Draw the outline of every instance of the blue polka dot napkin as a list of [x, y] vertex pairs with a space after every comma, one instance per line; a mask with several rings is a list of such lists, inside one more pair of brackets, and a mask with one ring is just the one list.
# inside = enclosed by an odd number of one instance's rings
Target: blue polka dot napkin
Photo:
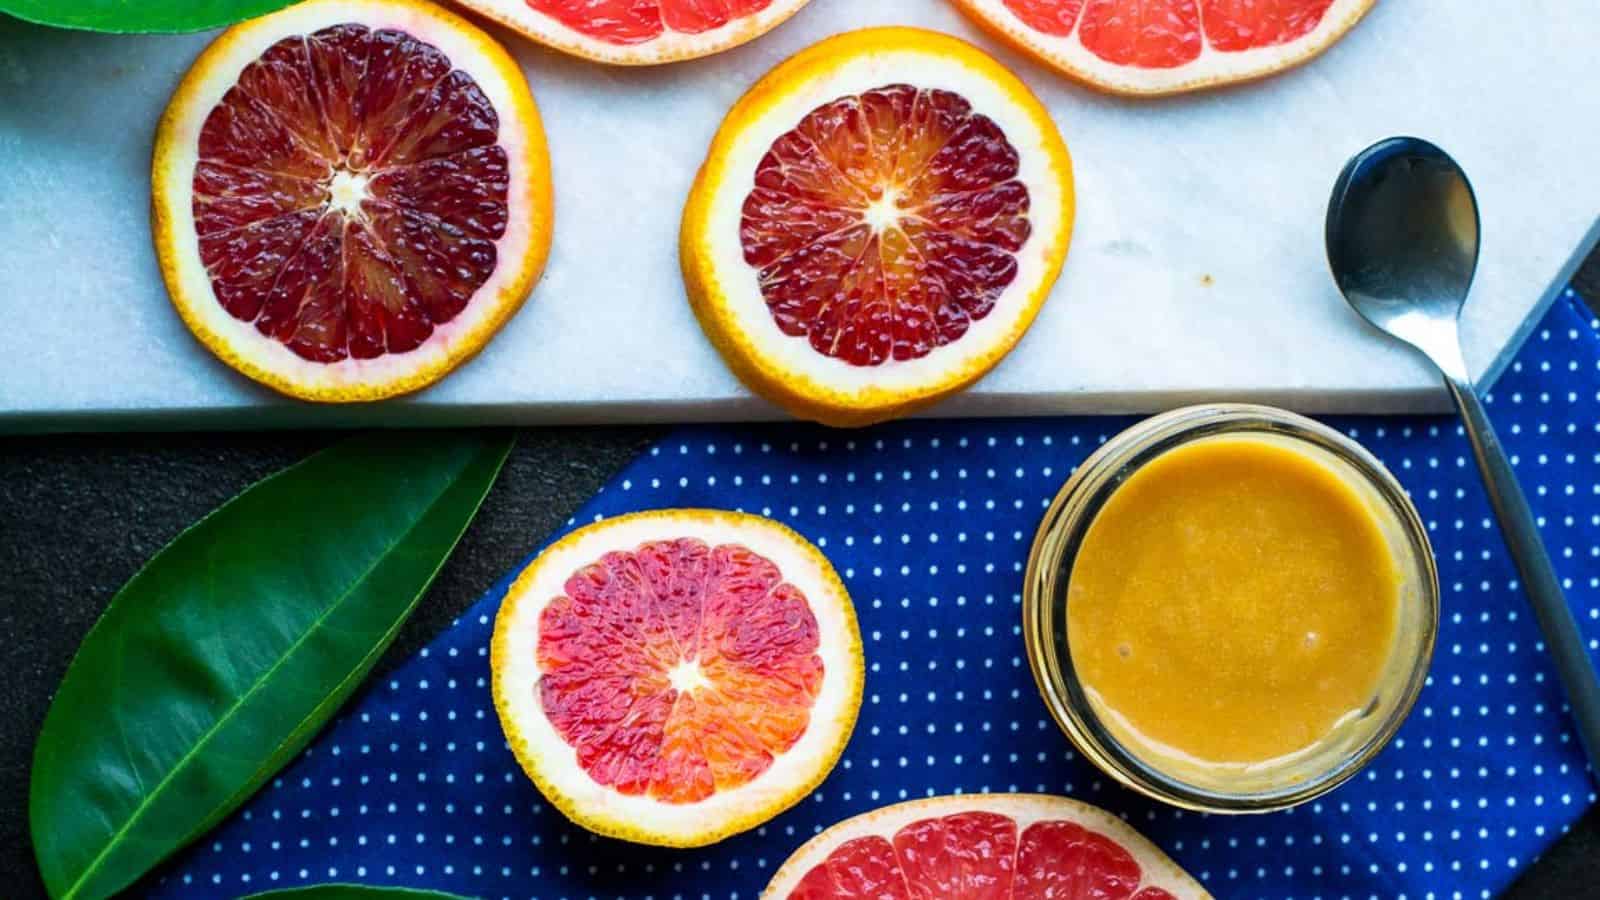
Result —
[[[367, 688], [305, 754], [221, 827], [167, 868], [154, 893], [163, 898], [209, 898], [330, 880], [420, 886], [491, 898], [755, 898], [786, 855], [821, 827], [884, 804], [932, 794], [987, 791], [1054, 791], [1120, 812], [1222, 897], [1485, 897], [1506, 885], [1595, 800], [1560, 692], [1460, 431], [1449, 418], [1348, 418], [1332, 422], [1373, 449], [1408, 488], [1422, 512], [1439, 556], [1443, 598], [1440, 639], [1427, 687], [1395, 741], [1357, 778], [1319, 801], [1285, 813], [1243, 818], [1201, 816], [1154, 804], [1120, 788], [1075, 753], [1047, 716], [1023, 656], [1018, 591], [1027, 550], [1044, 509], [1074, 465], [1131, 419], [1061, 418], [1038, 420], [910, 422], [854, 433], [799, 426], [684, 428], [650, 449], [582, 510], [573, 524], [640, 509], [673, 506], [729, 507], [776, 517], [808, 536], [833, 559], [857, 602], [869, 672], [860, 722], [837, 769], [813, 796], [763, 827], [704, 850], [676, 851], [622, 845], [576, 829], [542, 800], [503, 743], [487, 685], [487, 642], [509, 575], [415, 659]], [[1490, 409], [1511, 453], [1573, 607], [1595, 651], [1600, 624], [1600, 328], [1571, 294], [1554, 306], [1492, 395]]]

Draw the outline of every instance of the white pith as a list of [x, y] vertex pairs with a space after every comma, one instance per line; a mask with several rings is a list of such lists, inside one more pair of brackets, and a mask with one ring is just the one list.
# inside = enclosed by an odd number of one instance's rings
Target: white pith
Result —
[[455, 0], [460, 4], [522, 32], [550, 46], [593, 60], [622, 65], [642, 65], [685, 60], [705, 56], [753, 39], [781, 23], [805, 5], [810, 0], [775, 0], [766, 8], [744, 18], [735, 18], [717, 28], [696, 33], [665, 30], [656, 38], [636, 44], [618, 44], [601, 40], [569, 27], [557, 19], [534, 9], [524, 0]]
[[1203, 887], [1153, 844], [1120, 819], [1102, 809], [1067, 798], [1032, 794], [972, 794], [928, 798], [883, 807], [840, 822], [805, 843], [788, 858], [762, 893], [762, 900], [784, 900], [807, 873], [823, 862], [836, 847], [850, 840], [873, 835], [889, 839], [900, 829], [913, 822], [971, 811], [984, 811], [1006, 816], [1016, 821], [1018, 834], [1039, 821], [1071, 821], [1091, 831], [1106, 835], [1129, 852], [1142, 869], [1141, 887], [1160, 887], [1179, 900], [1204, 900], [1210, 896]]
[[[747, 818], [756, 809], [774, 814], [793, 800], [796, 787], [813, 783], [832, 759], [853, 725], [861, 684], [859, 636], [848, 596], [816, 562], [812, 550], [791, 532], [756, 517], [692, 510], [685, 513], [618, 518], [579, 534], [575, 541], [558, 543], [541, 555], [508, 594], [495, 625], [496, 658], [494, 694], [508, 734], [516, 733], [526, 742], [517, 753], [547, 791], [554, 790], [592, 819], [628, 824], [656, 841], [701, 843], [723, 823]], [[629, 796], [597, 783], [578, 764], [577, 751], [559, 735], [543, 711], [537, 686], [541, 674], [537, 656], [540, 615], [550, 600], [565, 593], [564, 584], [574, 572], [611, 551], [633, 551], [646, 542], [695, 536], [713, 547], [723, 544], [741, 545], [776, 563], [785, 581], [802, 591], [817, 621], [824, 672], [808, 726], [795, 745], [752, 781], [693, 804], [668, 804], [640, 795]], [[697, 665], [675, 667], [670, 676], [691, 685], [706, 683]]]
[[[189, 298], [184, 311], [242, 358], [272, 374], [314, 391], [384, 386], [408, 375], [442, 365], [462, 352], [457, 343], [503, 312], [503, 305], [523, 299], [499, 297], [520, 276], [534, 225], [528, 199], [528, 180], [541, 176], [528, 170], [523, 150], [529, 145], [528, 123], [518, 114], [511, 85], [467, 37], [415, 7], [376, 0], [310, 0], [231, 30], [222, 40], [238, 35], [210, 65], [203, 81], [186, 106], [170, 112], [171, 148], [164, 176], [155, 182], [156, 198], [170, 217], [173, 262], [179, 285], [170, 286], [175, 297]], [[237, 81], [243, 69], [279, 40], [351, 22], [375, 29], [396, 28], [436, 47], [478, 84], [497, 112], [500, 144], [507, 152], [509, 181], [507, 231], [497, 242], [498, 266], [457, 317], [441, 325], [416, 350], [364, 360], [349, 358], [333, 363], [316, 363], [299, 356], [278, 341], [261, 334], [252, 323], [233, 318], [219, 303], [201, 258], [191, 202], [193, 177], [199, 157], [198, 139], [206, 118]], [[343, 203], [352, 202], [351, 191], [366, 191], [364, 178], [353, 173], [341, 180], [337, 173], [327, 189], [344, 191]]]
[[[1036, 120], [987, 74], [954, 57], [912, 48], [895, 48], [872, 52], [848, 59], [821, 77], [802, 83], [738, 132], [724, 136], [730, 150], [723, 177], [710, 188], [705, 237], [710, 280], [718, 283], [732, 325], [761, 355], [766, 364], [787, 378], [807, 378], [847, 397], [869, 391], [916, 392], [947, 380], [990, 354], [1030, 313], [1028, 299], [1051, 272], [1049, 253], [1063, 227], [1063, 183], [1051, 168], [1050, 141]], [[889, 360], [874, 366], [858, 366], [816, 351], [805, 336], [789, 336], [780, 330], [761, 293], [757, 270], [745, 261], [739, 233], [744, 201], [754, 184], [756, 168], [773, 143], [816, 108], [840, 98], [895, 84], [955, 92], [970, 103], [974, 111], [995, 121], [1020, 157], [1018, 179], [1028, 189], [1031, 235], [1016, 255], [1018, 272], [985, 317], [972, 324], [962, 337], [915, 360]], [[879, 207], [868, 213], [882, 223], [898, 211]]]
[[1068, 35], [1050, 35], [1030, 27], [999, 0], [964, 0], [974, 12], [1024, 46], [1053, 61], [1114, 90], [1130, 93], [1163, 93], [1246, 79], [1283, 68], [1302, 60], [1333, 41], [1363, 13], [1372, 0], [1335, 0], [1314, 29], [1305, 35], [1288, 43], [1239, 51], [1219, 51], [1203, 38], [1201, 53], [1193, 61], [1167, 69], [1143, 68], [1110, 62], [1094, 54], [1079, 41], [1083, 12]]

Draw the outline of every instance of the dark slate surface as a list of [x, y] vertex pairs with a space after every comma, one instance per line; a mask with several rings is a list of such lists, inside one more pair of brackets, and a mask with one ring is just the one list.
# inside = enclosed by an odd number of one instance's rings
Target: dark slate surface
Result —
[[[116, 589], [151, 555], [186, 526], [253, 481], [334, 441], [336, 434], [303, 433], [92, 435], [0, 439], [0, 635], [0, 795], [0, 894], [15, 900], [44, 898], [27, 833], [27, 781], [33, 743], [52, 694], [76, 646]], [[458, 549], [380, 667], [380, 672], [420, 647], [661, 432], [650, 428], [525, 429], [506, 469]], [[1506, 895], [1517, 900], [1559, 897], [1600, 897], [1600, 810], [1595, 809]], [[1575, 281], [1592, 303], [1600, 305], [1600, 256], [1596, 254]]]

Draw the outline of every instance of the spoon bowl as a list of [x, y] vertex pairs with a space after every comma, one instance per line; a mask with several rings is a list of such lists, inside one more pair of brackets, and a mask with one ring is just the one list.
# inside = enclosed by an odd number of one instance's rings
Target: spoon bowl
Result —
[[[1431, 354], [1452, 350], [1439, 344], [1447, 337], [1459, 358], [1456, 322], [1470, 290], [1479, 254], [1480, 223], [1475, 195], [1463, 170], [1448, 154], [1432, 143], [1409, 136], [1382, 140], [1348, 161], [1335, 184], [1326, 219], [1327, 254], [1336, 282], [1350, 305], [1369, 323]], [[1463, 363], [1459, 376], [1467, 376]]]

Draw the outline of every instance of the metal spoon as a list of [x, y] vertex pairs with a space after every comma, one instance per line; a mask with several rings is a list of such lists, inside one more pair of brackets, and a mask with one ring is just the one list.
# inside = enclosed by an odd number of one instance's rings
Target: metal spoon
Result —
[[1414, 138], [1390, 138], [1362, 151], [1347, 164], [1334, 186], [1326, 217], [1326, 248], [1334, 278], [1349, 304], [1371, 324], [1421, 351], [1439, 368], [1460, 412], [1499, 523], [1559, 673], [1593, 777], [1600, 778], [1600, 684], [1536, 528], [1535, 521], [1499, 441], [1476, 394], [1461, 349], [1457, 320], [1473, 279], [1479, 250], [1479, 220], [1475, 196], [1466, 175], [1451, 157], [1433, 144]]

